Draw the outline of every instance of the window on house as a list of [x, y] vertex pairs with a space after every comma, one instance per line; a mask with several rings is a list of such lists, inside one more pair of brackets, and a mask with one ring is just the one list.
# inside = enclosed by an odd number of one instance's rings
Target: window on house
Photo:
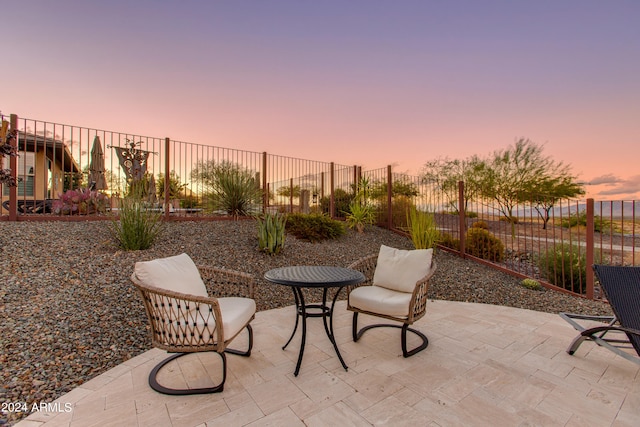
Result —
[[[18, 169], [17, 174], [22, 180], [18, 182], [17, 191], [18, 196], [33, 197], [35, 188], [35, 153], [31, 152], [21, 152], [17, 160]], [[3, 186], [3, 192], [5, 196], [9, 195], [9, 186]], [[8, 164], [7, 158], [4, 162]]]

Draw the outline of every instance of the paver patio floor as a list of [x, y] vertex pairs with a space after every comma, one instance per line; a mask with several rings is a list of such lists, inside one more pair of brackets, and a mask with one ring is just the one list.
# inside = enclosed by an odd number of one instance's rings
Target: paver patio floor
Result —
[[[187, 396], [168, 396], [157, 393], [148, 386], [148, 373], [167, 353], [155, 349], [144, 353], [93, 379], [60, 398], [59, 412], [37, 412], [18, 423], [18, 427], [91, 426], [382, 426], [638, 426], [640, 422], [640, 367], [590, 342], [584, 343], [574, 357], [564, 352], [576, 332], [557, 315], [499, 306], [429, 300], [426, 316], [415, 325], [429, 337], [430, 345], [426, 350], [405, 360], [401, 354], [399, 328], [371, 329], [357, 344], [351, 341], [351, 316], [342, 300], [337, 304], [334, 326], [339, 347], [349, 369], [342, 368], [319, 319], [308, 319], [307, 344], [299, 377], [293, 376], [300, 340], [300, 331], [285, 351], [281, 349], [293, 328], [295, 313], [293, 306], [258, 313], [253, 323], [255, 341], [251, 358], [227, 355], [228, 373], [224, 393]], [[166, 385], [199, 387], [212, 385], [219, 375], [219, 357], [214, 354], [194, 354], [182, 358], [166, 367], [159, 379]], [[360, 315], [360, 324], [377, 323], [378, 319]], [[245, 343], [242, 335], [234, 343], [237, 348]]]

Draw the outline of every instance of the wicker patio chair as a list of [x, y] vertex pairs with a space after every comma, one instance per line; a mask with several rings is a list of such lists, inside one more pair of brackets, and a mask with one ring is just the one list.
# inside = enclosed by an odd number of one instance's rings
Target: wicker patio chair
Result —
[[[149, 376], [149, 384], [155, 390], [163, 394], [179, 395], [211, 393], [223, 391], [226, 378], [226, 353], [250, 356], [253, 343], [253, 333], [250, 323], [256, 313], [256, 305], [253, 298], [254, 277], [244, 273], [216, 268], [197, 267], [186, 253], [177, 256], [136, 263], [131, 279], [141, 295], [150, 325], [152, 345], [175, 354], [168, 357], [153, 368]], [[213, 387], [188, 389], [175, 389], [166, 387], [158, 383], [157, 378], [158, 372], [168, 363], [177, 358], [193, 352], [216, 352], [222, 359], [222, 381]], [[215, 293], [219, 289], [227, 293], [234, 287], [245, 286], [250, 298], [238, 297], [225, 297], [217, 298], [208, 295], [207, 286]], [[248, 349], [244, 351], [234, 350], [226, 346], [246, 328], [248, 333]]]
[[[593, 267], [605, 295], [611, 306], [614, 316], [592, 316], [569, 313], [560, 313], [561, 317], [572, 325], [580, 333], [571, 343], [566, 351], [572, 356], [584, 341], [591, 341], [614, 352], [622, 357], [640, 365], [640, 267], [594, 265]], [[578, 321], [597, 321], [605, 324], [593, 327], [593, 323], [588, 326]]]
[[[407, 251], [390, 248], [383, 245], [379, 253], [365, 257], [348, 266], [363, 273], [366, 281], [348, 288], [348, 310], [353, 311], [352, 334], [354, 342], [358, 341], [367, 329], [382, 327], [390, 327], [401, 328], [401, 344], [403, 357], [409, 357], [425, 349], [428, 345], [428, 338], [421, 331], [408, 327], [425, 315], [429, 280], [437, 268], [432, 256], [432, 249]], [[402, 323], [402, 325], [384, 323], [365, 326], [358, 331], [358, 317], [359, 313], [382, 318]], [[421, 344], [407, 351], [407, 330], [421, 338]]]

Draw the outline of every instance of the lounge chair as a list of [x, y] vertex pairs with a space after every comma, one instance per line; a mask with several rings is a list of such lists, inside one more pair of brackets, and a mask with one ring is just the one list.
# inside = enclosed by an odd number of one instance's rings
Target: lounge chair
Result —
[[[348, 267], [363, 272], [366, 279], [363, 283], [348, 288], [348, 310], [353, 311], [352, 328], [353, 341], [357, 342], [367, 330], [380, 327], [390, 327], [401, 328], [401, 344], [403, 357], [409, 357], [425, 349], [428, 345], [428, 339], [422, 332], [408, 327], [424, 316], [426, 309], [428, 282], [436, 270], [436, 265], [432, 258], [433, 249], [411, 251], [395, 249], [382, 245], [379, 254], [370, 255], [353, 263]], [[358, 331], [357, 321], [359, 313], [382, 318], [402, 323], [402, 325], [390, 324], [375, 324], [366, 326]], [[421, 343], [411, 350], [407, 350], [407, 334], [408, 330], [421, 339]]]
[[[569, 313], [560, 313], [561, 317], [572, 325], [580, 334], [572, 342], [566, 351], [572, 356], [584, 341], [592, 341], [635, 363], [640, 364], [640, 267], [594, 265], [593, 267], [605, 295], [611, 306], [614, 316], [592, 316]], [[605, 324], [596, 326], [592, 323], [586, 326], [584, 321], [597, 321]]]
[[[51, 213], [52, 211], [53, 199], [37, 200], [21, 200], [23, 199], [17, 201], [17, 211], [22, 214], [34, 214]], [[7, 200], [2, 203], [3, 208], [8, 211], [10, 210], [10, 204], [8, 200]]]
[[[254, 279], [249, 274], [216, 268], [197, 267], [186, 253], [177, 256], [136, 263], [131, 279], [142, 297], [151, 329], [151, 339], [154, 346], [176, 354], [170, 356], [154, 367], [149, 376], [149, 384], [155, 390], [161, 393], [173, 395], [201, 394], [223, 391], [226, 378], [226, 361], [225, 352], [245, 356], [250, 356], [253, 343], [253, 333], [250, 323], [256, 313], [256, 304], [252, 298], [232, 297], [216, 298], [208, 295], [205, 282], [213, 289], [220, 288], [226, 291], [237, 286], [244, 286], [248, 289], [249, 297], [253, 296]], [[193, 352], [216, 352], [222, 359], [222, 381], [213, 387], [189, 389], [172, 389], [159, 384], [156, 377], [162, 367], [177, 358]], [[248, 349], [244, 351], [234, 350], [226, 346], [245, 329], [248, 331]]]

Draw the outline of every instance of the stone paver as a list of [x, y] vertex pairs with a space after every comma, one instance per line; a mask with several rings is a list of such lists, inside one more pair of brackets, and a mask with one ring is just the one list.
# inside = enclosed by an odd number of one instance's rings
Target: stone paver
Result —
[[[407, 359], [401, 357], [399, 329], [375, 329], [366, 333], [357, 344], [350, 339], [351, 314], [342, 301], [337, 304], [334, 326], [338, 343], [349, 370], [343, 370], [325, 334], [320, 319], [309, 319], [306, 350], [299, 377], [293, 376], [300, 340], [298, 335], [284, 352], [281, 347], [288, 337], [294, 322], [294, 307], [258, 312], [253, 323], [255, 336], [254, 351], [249, 359], [228, 354], [228, 372], [224, 393], [189, 396], [166, 396], [152, 391], [146, 382], [149, 370], [167, 354], [155, 349], [124, 363], [61, 397], [53, 407], [70, 410], [34, 413], [16, 425], [20, 427], [87, 426], [97, 425], [172, 426], [352, 425], [401, 426], [488, 425], [633, 426], [640, 418], [640, 367], [590, 342], [584, 343], [574, 357], [564, 351], [576, 332], [556, 315], [498, 306], [429, 300], [427, 315], [415, 325], [431, 339], [427, 350]], [[180, 359], [160, 377], [169, 386], [204, 386], [216, 380], [219, 357], [214, 354], [195, 354]], [[378, 323], [378, 319], [361, 316], [361, 323]]]

